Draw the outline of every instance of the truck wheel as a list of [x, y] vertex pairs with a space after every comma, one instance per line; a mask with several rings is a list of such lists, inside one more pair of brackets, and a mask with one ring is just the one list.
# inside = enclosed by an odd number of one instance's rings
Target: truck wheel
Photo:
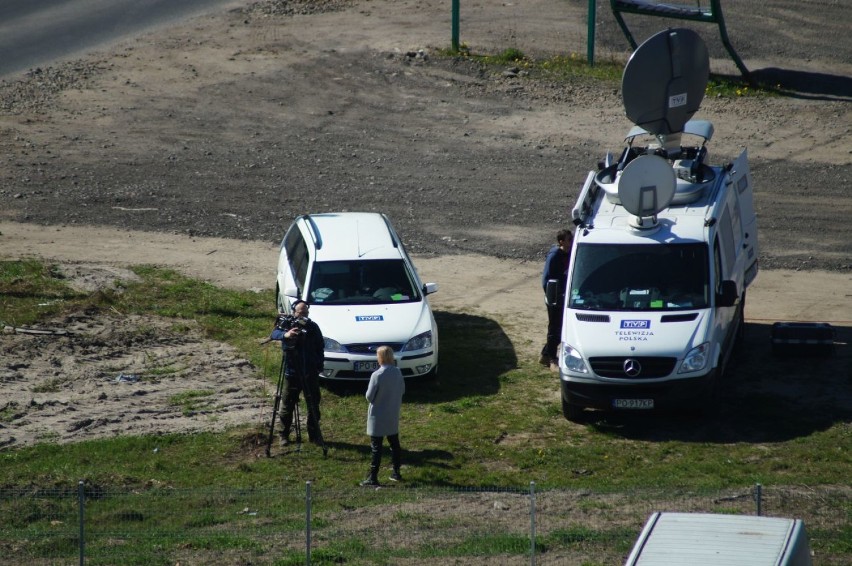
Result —
[[702, 395], [696, 404], [697, 411], [702, 417], [709, 418], [716, 416], [719, 412], [721, 400], [720, 382], [722, 372], [717, 369], [714, 374], [709, 387]]
[[582, 407], [575, 405], [571, 404], [563, 398], [562, 401], [562, 411], [563, 415], [567, 420], [572, 422], [579, 423], [583, 422], [583, 418], [584, 412]]

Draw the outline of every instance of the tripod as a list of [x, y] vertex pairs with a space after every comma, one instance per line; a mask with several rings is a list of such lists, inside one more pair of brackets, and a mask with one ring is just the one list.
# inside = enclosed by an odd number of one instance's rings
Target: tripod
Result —
[[[308, 424], [313, 423], [314, 427], [315, 442], [323, 449], [323, 457], [327, 457], [327, 448], [320, 428], [318, 416], [313, 400], [313, 394], [308, 383], [305, 373], [304, 353], [300, 351], [298, 356], [299, 370], [295, 378], [299, 380], [300, 388], [304, 394], [308, 412]], [[276, 419], [282, 400], [282, 391], [287, 380], [286, 373], [286, 352], [283, 352], [278, 381], [275, 395], [272, 415], [267, 442], [266, 453], [267, 457], [271, 457], [271, 447], [274, 437], [274, 430]], [[297, 447], [297, 451], [301, 450], [302, 439], [298, 400], [297, 398], [293, 410]]]

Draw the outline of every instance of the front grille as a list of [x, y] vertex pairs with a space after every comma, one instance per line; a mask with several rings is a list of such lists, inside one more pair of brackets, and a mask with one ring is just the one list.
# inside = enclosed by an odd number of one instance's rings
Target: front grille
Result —
[[577, 320], [583, 322], [594, 322], [607, 323], [611, 321], [609, 315], [593, 314], [576, 313], [575, 315]]
[[662, 323], [673, 322], [687, 322], [692, 321], [696, 319], [699, 313], [687, 313], [685, 314], [664, 315], [660, 318]]
[[399, 352], [404, 344], [400, 343], [364, 343], [362, 344], [346, 344], [345, 347], [349, 353], [359, 354], [374, 355], [380, 346], [385, 345], [390, 346], [394, 352]]
[[[666, 357], [592, 357], [590, 363], [593, 371], [598, 375], [602, 377], [634, 379], [640, 380], [644, 379], [664, 377], [670, 375], [674, 369], [676, 358]], [[625, 361], [629, 359], [637, 361], [640, 365], [641, 369], [638, 375], [632, 376], [627, 375], [624, 370]]]

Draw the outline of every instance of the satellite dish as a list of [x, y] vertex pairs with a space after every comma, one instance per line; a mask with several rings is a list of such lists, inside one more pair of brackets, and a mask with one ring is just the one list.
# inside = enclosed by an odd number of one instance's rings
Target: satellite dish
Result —
[[[640, 219], [654, 216], [670, 204], [675, 194], [676, 188], [676, 177], [670, 163], [661, 157], [653, 155], [643, 155], [632, 160], [624, 169], [618, 181], [618, 196], [623, 207], [629, 212]], [[636, 227], [645, 227], [640, 220]]]
[[699, 35], [690, 29], [678, 28], [659, 32], [642, 43], [631, 56], [624, 70], [622, 81], [622, 90], [626, 114], [631, 121], [654, 135], [668, 135], [682, 132], [685, 124], [699, 108], [703, 99], [709, 76], [709, 55], [705, 44]]

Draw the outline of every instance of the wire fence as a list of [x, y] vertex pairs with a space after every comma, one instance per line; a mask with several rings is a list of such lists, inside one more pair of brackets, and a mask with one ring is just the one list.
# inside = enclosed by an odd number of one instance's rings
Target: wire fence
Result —
[[803, 518], [816, 564], [852, 564], [852, 489], [844, 487], [763, 487], [758, 485], [727, 491], [632, 490], [608, 493], [559, 489], [537, 490], [533, 482], [525, 489], [462, 489], [391, 486], [383, 488], [317, 489], [309, 483], [296, 487], [248, 489], [227, 488], [172, 489], [154, 486], [144, 489], [103, 489], [82, 484], [67, 488], [0, 489], [0, 564], [183, 565], [394, 564], [507, 564], [530, 565], [622, 564], [650, 514], [656, 511], [705, 512]]

